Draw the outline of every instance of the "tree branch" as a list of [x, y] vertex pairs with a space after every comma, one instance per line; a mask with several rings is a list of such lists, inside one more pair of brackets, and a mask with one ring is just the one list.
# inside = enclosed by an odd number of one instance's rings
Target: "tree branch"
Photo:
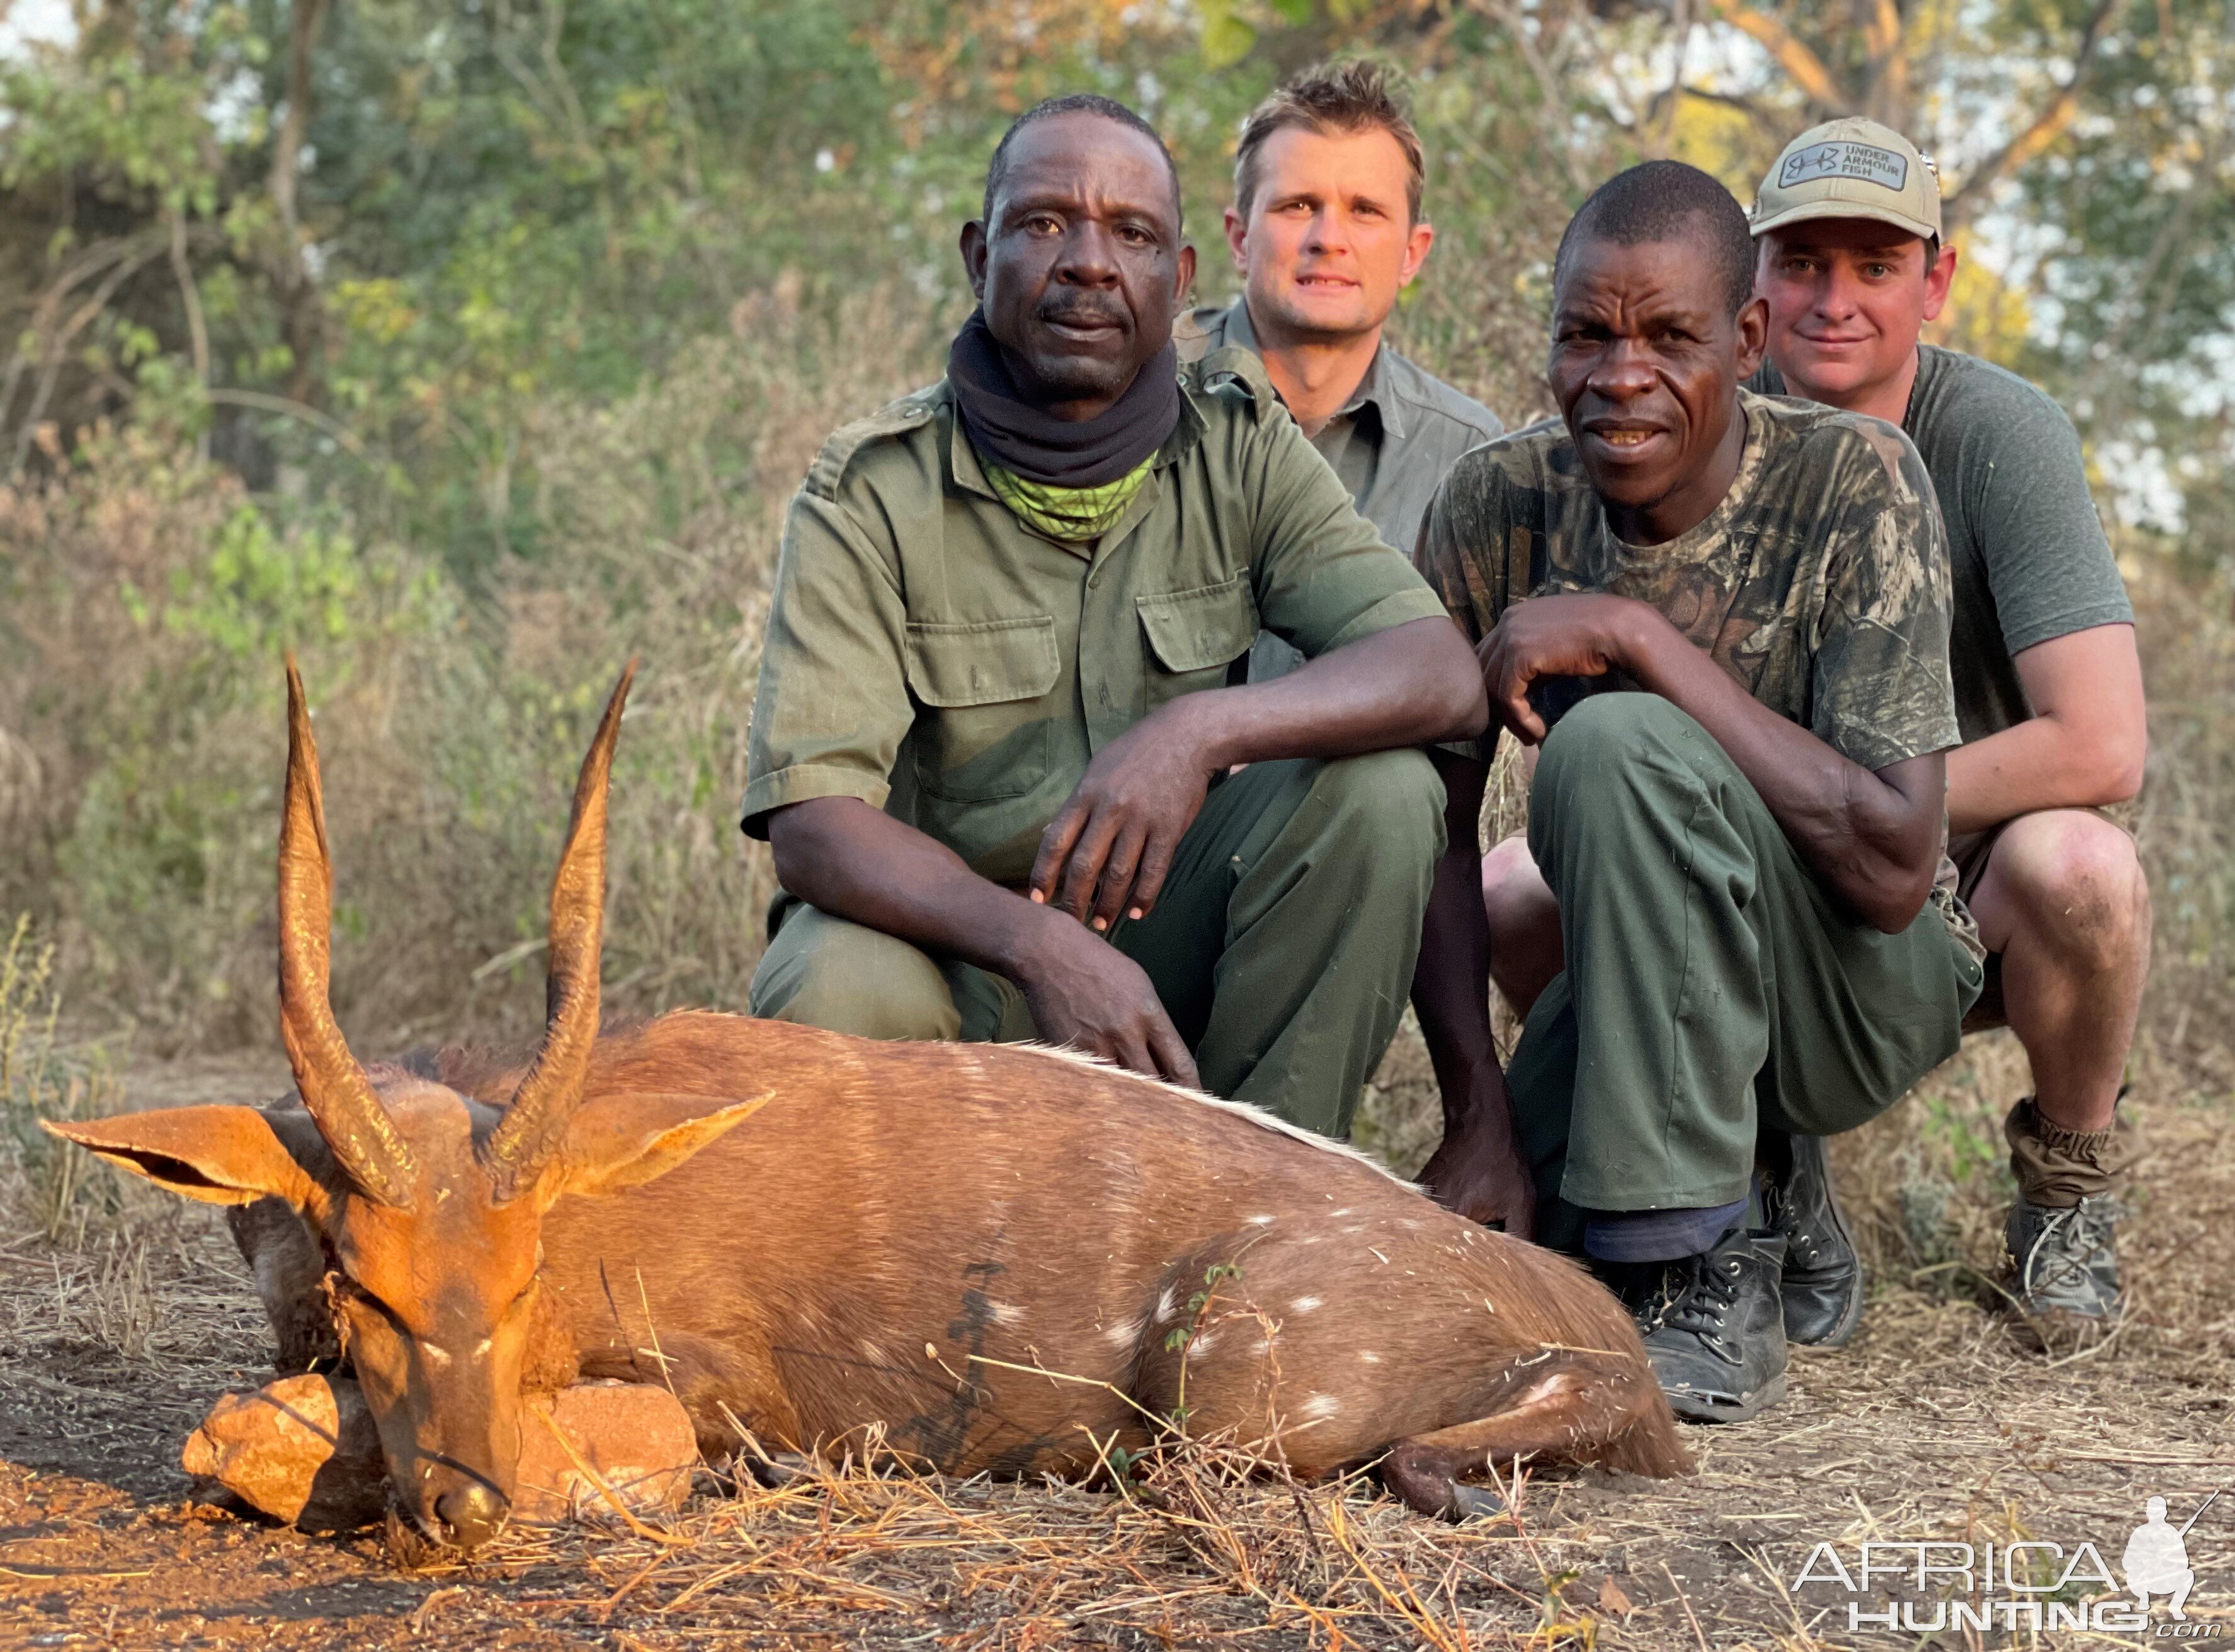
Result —
[[2098, 0], [2074, 52], [2073, 73], [2029, 125], [1992, 155], [1972, 170], [1961, 187], [1945, 198], [1943, 214], [1951, 230], [1969, 220], [1995, 181], [2027, 164], [2053, 144], [2071, 124], [2114, 8], [2114, 0]]
[[[1567, 113], [1562, 79], [1556, 67], [1547, 60], [1538, 42], [1530, 33], [1518, 6], [1511, 0], [1479, 0], [1481, 9], [1504, 26], [1517, 45], [1538, 86], [1546, 114], [1557, 124]], [[1578, 193], [1587, 192], [1593, 184], [1570, 145], [1559, 146], [1572, 182]]]
[[297, 187], [312, 101], [311, 85], [312, 48], [325, 10], [326, 0], [292, 0], [291, 10], [287, 107], [275, 141], [269, 188], [286, 236], [286, 254], [291, 270], [299, 276], [300, 257], [297, 206]]
[[101, 314], [119, 288], [144, 266], [162, 254], [165, 243], [151, 237], [122, 243], [128, 249], [86, 300], [52, 331], [41, 334], [42, 369], [29, 404], [19, 426], [6, 474], [11, 479], [21, 473], [67, 357], [69, 344]]
[[1709, 0], [1716, 13], [1726, 22], [1760, 44], [1820, 114], [1838, 115], [1853, 108], [1858, 102], [1814, 50], [1799, 39], [1779, 19], [1731, 0]]
[[[187, 226], [183, 210], [174, 206], [168, 210], [170, 263], [180, 292], [188, 328], [190, 351], [197, 382], [206, 396], [211, 378], [211, 355], [207, 328], [188, 253]], [[209, 449], [209, 433], [206, 423], [197, 440], [197, 457], [206, 460]]]
[[304, 403], [280, 395], [243, 389], [212, 388], [206, 393], [211, 403], [285, 416], [313, 426], [357, 458], [369, 458], [364, 444], [351, 430], [331, 416]]
[[1870, 13], [1863, 35], [1871, 69], [1870, 101], [1874, 116], [1897, 128], [1907, 124], [1911, 67], [1904, 49], [1904, 19], [1895, 0], [1871, 0]]

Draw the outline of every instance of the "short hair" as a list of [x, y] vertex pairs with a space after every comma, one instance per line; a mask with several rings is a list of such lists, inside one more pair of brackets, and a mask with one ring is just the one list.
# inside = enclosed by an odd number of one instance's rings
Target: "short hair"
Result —
[[1237, 145], [1235, 167], [1236, 210], [1246, 219], [1258, 187], [1258, 162], [1262, 149], [1275, 132], [1300, 127], [1323, 134], [1385, 131], [1397, 142], [1406, 161], [1408, 217], [1418, 222], [1426, 174], [1423, 149], [1400, 80], [1387, 66], [1370, 59], [1311, 68], [1288, 81], [1257, 105], [1246, 120]]
[[1683, 162], [1664, 160], [1640, 163], [1616, 174], [1592, 192], [1572, 218], [1560, 242], [1553, 265], [1556, 291], [1575, 250], [1588, 241], [1602, 240], [1626, 246], [1672, 239], [1685, 234], [1698, 239], [1711, 259], [1731, 315], [1735, 316], [1753, 296], [1754, 246], [1747, 214], [1728, 189], [1711, 174]]
[[1170, 180], [1176, 226], [1182, 222], [1183, 191], [1176, 161], [1160, 134], [1143, 115], [1120, 102], [1097, 94], [1081, 93], [1047, 98], [1019, 115], [1007, 128], [995, 147], [987, 167], [981, 213], [989, 233], [992, 229], [996, 196], [1005, 178], [1011, 146], [1021, 131], [1038, 121], [1068, 115], [1087, 114], [1114, 121], [1150, 138], [1164, 162]]

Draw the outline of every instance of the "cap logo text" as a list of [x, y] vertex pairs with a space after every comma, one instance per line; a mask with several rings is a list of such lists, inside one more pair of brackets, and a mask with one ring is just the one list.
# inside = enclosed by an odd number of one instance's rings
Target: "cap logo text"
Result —
[[1905, 187], [1909, 164], [1906, 157], [1888, 149], [1852, 141], [1833, 141], [1814, 145], [1787, 155], [1779, 171], [1779, 187], [1785, 188], [1829, 178], [1852, 178], [1869, 181], [1896, 192]]

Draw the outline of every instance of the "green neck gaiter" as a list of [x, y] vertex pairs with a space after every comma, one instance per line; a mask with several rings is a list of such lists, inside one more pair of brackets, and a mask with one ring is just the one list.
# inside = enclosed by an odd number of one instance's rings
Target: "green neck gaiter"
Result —
[[1041, 483], [1019, 476], [986, 460], [980, 455], [980, 468], [995, 495], [1019, 519], [1049, 537], [1072, 544], [1096, 539], [1114, 527], [1147, 481], [1154, 464], [1154, 455], [1118, 480], [1098, 486], [1072, 488]]

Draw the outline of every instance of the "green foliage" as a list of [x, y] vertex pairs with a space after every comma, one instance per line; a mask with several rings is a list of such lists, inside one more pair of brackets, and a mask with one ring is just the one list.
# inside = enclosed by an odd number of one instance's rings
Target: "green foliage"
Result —
[[[1218, 229], [1241, 117], [1281, 75], [1331, 54], [1379, 52], [1412, 77], [1437, 250], [1396, 318], [1401, 344], [1517, 422], [1539, 412], [1550, 251], [1576, 200], [1615, 166], [1673, 148], [1742, 183], [1809, 109], [1787, 69], [1733, 40], [1730, 9], [1688, 9], [1694, 49], [1676, 79], [1668, 13], [1573, 5], [1392, 7], [1356, 0], [495, 0], [491, 4], [123, 0], [87, 14], [77, 41], [0, 62], [0, 774], [36, 757], [36, 807], [0, 823], [25, 849], [0, 867], [0, 910], [35, 908], [96, 990], [183, 1037], [241, 1037], [263, 1024], [279, 648], [302, 649], [328, 739], [343, 934], [338, 992], [361, 1013], [403, 1028], [458, 1009], [532, 1014], [544, 886], [578, 747], [622, 658], [647, 661], [621, 763], [613, 977], [636, 1004], [739, 1001], [757, 948], [767, 862], [734, 834], [757, 639], [783, 504], [826, 431], [930, 376], [967, 298], [954, 247], [1000, 130], [1039, 96], [1091, 88], [1141, 107], [1173, 146], [1209, 301], [1234, 291]], [[2122, 0], [2081, 86], [2081, 109], [1994, 198], [2005, 241], [2055, 248], [2055, 260], [1964, 279], [1965, 337], [2012, 354], [2072, 405], [2114, 484], [2151, 455], [2192, 561], [2235, 559], [2235, 465], [2223, 397], [2235, 258], [2224, 124], [2231, 61], [2219, 0]], [[1951, 135], [1955, 160], [1975, 165], [1994, 118], [2053, 89], [2091, 9], [2081, 0], [1910, 8], [1891, 56], [1824, 0], [1764, 0], [1835, 75]], [[2185, 853], [2169, 912], [2217, 914], [2233, 895], [2205, 845]]]
[[54, 945], [40, 938], [27, 914], [19, 915], [0, 949], [0, 1189], [10, 1208], [32, 1211], [50, 1240], [74, 1228], [82, 1232], [89, 1220], [115, 1215], [126, 1196], [120, 1178], [91, 1174], [90, 1157], [49, 1135], [42, 1124], [92, 1118], [115, 1111], [117, 1097], [106, 1070], [97, 1059], [63, 1049], [56, 1037], [60, 1005]]
[[252, 148], [263, 142], [265, 110], [251, 105], [236, 131], [222, 133], [212, 118], [211, 95], [264, 62], [270, 52], [240, 7], [222, 4], [207, 10], [193, 29], [170, 33], [160, 50], [150, 52], [121, 32], [96, 28], [76, 56], [36, 54], [0, 62], [0, 103], [10, 111], [0, 187], [13, 192], [56, 178], [78, 177], [114, 198], [149, 194], [166, 209], [208, 218], [219, 209], [220, 153], [226, 147]]
[[311, 529], [284, 541], [263, 511], [245, 502], [226, 519], [204, 565], [172, 571], [172, 599], [163, 620], [175, 633], [208, 642], [233, 665], [260, 669], [284, 648], [310, 638], [340, 643], [350, 632], [350, 602], [359, 594], [362, 578], [359, 548], [342, 534]]

